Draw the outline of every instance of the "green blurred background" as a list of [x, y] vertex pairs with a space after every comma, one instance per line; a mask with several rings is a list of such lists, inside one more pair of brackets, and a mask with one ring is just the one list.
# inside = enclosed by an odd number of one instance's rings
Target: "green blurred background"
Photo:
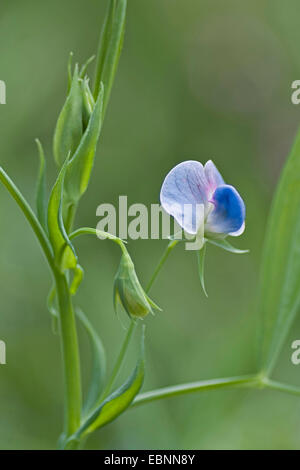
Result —
[[[280, 170], [291, 146], [300, 118], [300, 107], [291, 104], [291, 82], [300, 78], [300, 5], [298, 0], [226, 0], [129, 0], [125, 45], [103, 130], [94, 172], [88, 192], [83, 198], [76, 225], [97, 226], [96, 207], [103, 202], [117, 203], [119, 195], [127, 194], [129, 202], [157, 203], [163, 177], [175, 164], [186, 159], [214, 160], [228, 182], [236, 186], [247, 203], [247, 229], [235, 245], [252, 250], [249, 255], [235, 256], [212, 247], [207, 252], [206, 280], [210, 298], [205, 299], [199, 284], [195, 255], [179, 246], [173, 253], [153, 288], [152, 295], [164, 311], [147, 320], [147, 372], [144, 390], [182, 382], [254, 372], [257, 367], [257, 345], [261, 325], [255, 311], [260, 259], [268, 210]], [[0, 1], [0, 78], [7, 84], [7, 105], [0, 105], [1, 163], [33, 204], [38, 161], [34, 138], [39, 137], [44, 143], [48, 158], [49, 183], [54, 182], [55, 170], [51, 152], [53, 129], [66, 92], [66, 64], [71, 50], [81, 62], [95, 52], [106, 5], [104, 0]], [[0, 188], [1, 243], [0, 268], [0, 338], [7, 343], [7, 365], [0, 366], [0, 449], [54, 449], [62, 424], [63, 403], [62, 376], [59, 340], [53, 333], [45, 302], [50, 283], [49, 273], [36, 241], [19, 210], [4, 189]], [[154, 403], [130, 411], [115, 422], [95, 433], [86, 445], [93, 449], [185, 448], [190, 449], [298, 449], [300, 444], [300, 398], [269, 391], [228, 390], [197, 394]], [[112, 285], [120, 254], [116, 245], [86, 237], [77, 244], [86, 274], [77, 299], [102, 336], [111, 366], [125, 333], [112, 308]], [[139, 241], [128, 244], [141, 280], [146, 283], [165, 246], [165, 241]], [[300, 338], [300, 321], [294, 324], [274, 376], [281, 380], [300, 385], [300, 368], [291, 364], [291, 341]], [[80, 331], [84, 382], [88, 380], [90, 353], [86, 336]], [[124, 372], [124, 378], [133, 366], [137, 347], [133, 343]]]

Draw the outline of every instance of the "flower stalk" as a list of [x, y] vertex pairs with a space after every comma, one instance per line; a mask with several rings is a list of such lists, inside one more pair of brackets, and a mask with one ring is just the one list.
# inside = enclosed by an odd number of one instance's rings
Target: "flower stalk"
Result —
[[63, 361], [65, 396], [65, 432], [66, 436], [70, 436], [77, 430], [80, 425], [81, 417], [81, 387], [80, 360], [77, 333], [74, 312], [68, 283], [65, 275], [55, 271], [55, 276], [56, 290], [59, 308], [59, 317], [62, 357]]

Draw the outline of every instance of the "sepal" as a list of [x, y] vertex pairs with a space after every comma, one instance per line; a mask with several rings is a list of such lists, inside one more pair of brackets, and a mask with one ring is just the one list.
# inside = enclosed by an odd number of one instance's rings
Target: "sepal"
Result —
[[244, 250], [238, 249], [234, 247], [225, 239], [210, 238], [205, 240], [207, 241], [207, 242], [220, 248], [226, 251], [236, 254], [244, 254], [249, 253], [249, 250]]
[[206, 248], [206, 244], [204, 244], [202, 248], [199, 250], [197, 250], [198, 270], [200, 282], [203, 290], [206, 297], [208, 297], [207, 291], [206, 291], [204, 275], [205, 260]]

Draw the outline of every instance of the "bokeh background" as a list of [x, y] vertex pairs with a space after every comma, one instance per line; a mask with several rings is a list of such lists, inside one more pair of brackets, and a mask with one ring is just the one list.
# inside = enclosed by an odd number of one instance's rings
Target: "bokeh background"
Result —
[[[129, 202], [157, 203], [163, 177], [175, 164], [186, 159], [214, 160], [228, 182], [236, 186], [245, 199], [247, 207], [247, 230], [235, 245], [252, 250], [249, 255], [235, 256], [212, 247], [207, 251], [206, 282], [210, 298], [205, 299], [199, 284], [195, 254], [178, 247], [173, 253], [153, 288], [152, 295], [164, 311], [147, 320], [147, 372], [144, 390], [182, 382], [254, 372], [257, 368], [257, 347], [261, 323], [255, 312], [260, 262], [267, 217], [274, 189], [300, 120], [300, 108], [291, 103], [291, 82], [300, 78], [300, 5], [298, 1], [264, 0], [129, 0], [125, 45], [103, 130], [94, 172], [88, 192], [83, 198], [76, 224], [96, 227], [96, 208], [102, 201], [117, 204], [119, 195], [127, 194]], [[106, 5], [104, 0], [2, 1], [0, 17], [0, 78], [7, 84], [7, 105], [0, 105], [0, 162], [33, 204], [38, 161], [34, 138], [42, 139], [48, 157], [49, 185], [55, 180], [55, 169], [51, 151], [53, 130], [66, 92], [66, 64], [71, 50], [81, 62], [95, 52]], [[48, 269], [30, 229], [19, 210], [4, 189], [0, 189], [0, 338], [7, 343], [7, 365], [0, 366], [0, 449], [54, 449], [62, 424], [62, 372], [58, 337], [53, 335], [45, 301], [50, 284]], [[228, 390], [200, 393], [159, 402], [134, 409], [92, 436], [86, 446], [93, 449], [298, 449], [300, 444], [300, 398], [271, 391]], [[86, 274], [77, 299], [102, 336], [111, 367], [125, 333], [112, 308], [112, 285], [120, 254], [116, 245], [86, 237], [77, 244]], [[165, 241], [138, 241], [128, 244], [141, 280], [146, 283], [165, 246]], [[293, 326], [274, 375], [277, 379], [300, 385], [300, 368], [291, 364], [291, 341], [300, 338], [300, 324], [298, 320]], [[80, 330], [84, 382], [88, 381], [90, 352], [86, 337]], [[137, 346], [133, 343], [122, 378], [133, 368]]]

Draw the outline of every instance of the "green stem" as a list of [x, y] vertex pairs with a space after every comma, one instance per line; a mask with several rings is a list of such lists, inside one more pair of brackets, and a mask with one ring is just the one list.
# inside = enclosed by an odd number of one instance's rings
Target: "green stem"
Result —
[[275, 390], [282, 392], [288, 393], [293, 395], [300, 396], [300, 388], [286, 384], [285, 384], [265, 378], [263, 381], [265, 388], [267, 388]]
[[80, 425], [81, 415], [81, 388], [80, 365], [80, 361], [77, 334], [75, 319], [68, 283], [65, 275], [55, 270], [55, 277], [56, 287], [60, 316], [60, 321], [61, 341], [65, 387], [65, 432], [67, 436], [71, 435], [77, 430]]
[[101, 81], [104, 85], [104, 93], [103, 116], [105, 113], [115, 76], [123, 44], [125, 25], [127, 0], [110, 0], [110, 2], [107, 14], [101, 35], [98, 49], [96, 65], [96, 72], [94, 92], [94, 98], [96, 99], [99, 93]]
[[[129, 345], [132, 337], [134, 333], [135, 329], [137, 323], [132, 319], [130, 326], [126, 335], [118, 357], [115, 364], [111, 377], [105, 390], [103, 394], [104, 399], [108, 395], [120, 371]], [[146, 289], [146, 293], [150, 293], [149, 292], [155, 280], [168, 257], [173, 248], [175, 247], [178, 241], [173, 241], [169, 243], [169, 244], [159, 262], [148, 284]]]
[[162, 256], [147, 286], [146, 290], [147, 294], [150, 290], [159, 273], [167, 259], [174, 247], [177, 245], [178, 241], [179, 240], [174, 240], [169, 243]]
[[65, 399], [66, 403], [65, 418], [65, 431], [68, 435], [73, 434], [80, 425], [81, 403], [81, 388], [78, 345], [76, 327], [75, 321], [69, 288], [65, 275], [59, 272], [56, 267], [54, 261], [52, 248], [47, 236], [37, 218], [23, 195], [1, 167], [0, 168], [0, 180], [12, 196], [22, 211], [33, 230], [38, 240], [55, 279], [60, 315], [60, 320], [63, 362], [65, 378]]
[[6, 173], [2, 167], [0, 167], [0, 180], [9, 192], [20, 208], [29, 223], [35, 234], [40, 244], [44, 254], [47, 260], [51, 270], [53, 273], [54, 267], [53, 254], [51, 245], [42, 227], [33, 211], [28, 203], [20, 191]]
[[108, 239], [112, 241], [113, 241], [119, 245], [122, 251], [122, 252], [127, 254], [127, 250], [125, 244], [125, 242], [121, 239], [112, 234], [92, 228], [88, 227], [81, 227], [73, 232], [69, 235], [69, 239], [71, 240], [78, 237], [78, 236], [85, 235], [101, 236], [104, 239]]
[[245, 375], [247, 376], [242, 376], [219, 379], [208, 380], [189, 383], [174, 386], [166, 387], [143, 393], [138, 395], [133, 402], [132, 407], [155, 401], [160, 399], [173, 397], [175, 396], [216, 389], [244, 387], [254, 387], [260, 384], [259, 380], [256, 375]]
[[101, 31], [96, 61], [95, 85], [94, 86], [94, 96], [95, 100], [97, 99], [100, 87], [101, 80], [106, 53], [108, 48], [109, 40], [111, 32], [113, 16], [114, 16], [115, 6], [116, 0], [111, 0], [108, 7], [104, 23]]
[[77, 208], [75, 204], [70, 204], [68, 208], [67, 213], [65, 224], [65, 229], [67, 233], [68, 235], [72, 229], [75, 217], [76, 211]]
[[189, 383], [173, 386], [166, 387], [147, 392], [137, 395], [131, 406], [133, 407], [152, 402], [158, 400], [203, 391], [232, 388], [245, 388], [268, 389], [288, 393], [296, 396], [300, 396], [300, 388], [271, 380], [256, 374], [243, 376], [208, 380]]
[[[127, 333], [113, 369], [112, 374], [104, 391], [103, 390], [102, 399], [103, 399], [109, 394], [114, 383], [119, 373], [125, 356], [131, 339], [135, 330], [135, 322], [132, 320]], [[122, 251], [122, 253], [127, 254], [127, 250], [125, 244], [123, 240], [107, 232], [100, 231], [96, 229], [88, 227], [83, 227], [76, 230], [69, 235], [70, 240], [82, 235], [87, 235], [100, 236], [108, 239], [118, 244]]]
[[136, 322], [132, 319], [124, 340], [119, 354], [117, 358], [116, 362], [109, 380], [106, 386], [101, 398], [104, 399], [108, 396], [116, 379], [118, 376], [125, 356], [131, 339], [135, 330]]

